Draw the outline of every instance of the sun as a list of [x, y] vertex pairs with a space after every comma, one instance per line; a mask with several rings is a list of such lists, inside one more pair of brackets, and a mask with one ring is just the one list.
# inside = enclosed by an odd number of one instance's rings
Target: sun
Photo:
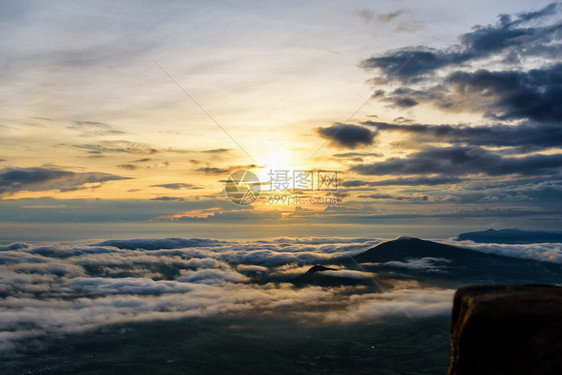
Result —
[[282, 146], [274, 146], [258, 156], [257, 158], [257, 164], [261, 167], [256, 173], [261, 182], [269, 181], [270, 177], [269, 175], [271, 171], [289, 171], [292, 175], [292, 171], [298, 169], [304, 169], [303, 164], [299, 159], [297, 154], [290, 149]]

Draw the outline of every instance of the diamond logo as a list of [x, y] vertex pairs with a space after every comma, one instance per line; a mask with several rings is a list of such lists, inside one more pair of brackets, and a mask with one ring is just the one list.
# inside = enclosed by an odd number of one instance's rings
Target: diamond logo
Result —
[[243, 206], [251, 204], [257, 200], [260, 194], [261, 185], [257, 176], [249, 170], [237, 170], [228, 177], [225, 183], [225, 192], [227, 197], [232, 203]]

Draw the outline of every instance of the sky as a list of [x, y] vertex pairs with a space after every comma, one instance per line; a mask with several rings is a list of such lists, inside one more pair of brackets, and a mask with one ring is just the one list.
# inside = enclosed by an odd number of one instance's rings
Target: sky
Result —
[[[561, 4], [548, 2], [498, 1], [398, 1], [189, 1], [0, 2], [0, 222], [0, 239], [30, 238], [40, 231], [63, 235], [71, 225], [97, 225], [97, 233], [114, 231], [117, 224], [140, 223], [180, 232], [233, 236], [254, 229], [255, 235], [277, 233], [267, 228], [288, 227], [287, 233], [304, 233], [302, 225], [317, 226], [310, 235], [366, 235], [376, 227], [379, 238], [402, 231], [434, 237], [490, 227], [559, 228], [562, 205], [562, 83]], [[250, 190], [261, 189], [258, 200], [237, 205], [227, 193], [230, 173], [247, 169], [257, 176]], [[297, 171], [308, 171], [314, 186], [295, 186]], [[338, 184], [320, 186], [326, 175]], [[286, 171], [288, 188], [278, 188]], [[80, 234], [94, 236], [85, 226]]]

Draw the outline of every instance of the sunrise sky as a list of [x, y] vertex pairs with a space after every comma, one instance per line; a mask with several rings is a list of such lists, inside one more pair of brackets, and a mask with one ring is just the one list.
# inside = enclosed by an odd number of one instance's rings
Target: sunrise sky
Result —
[[[372, 225], [396, 225], [423, 228], [438, 225], [477, 230], [492, 227], [559, 228], [562, 205], [562, 121], [561, 5], [544, 1], [450, 1], [403, 1], [181, 1], [2, 2], [0, 6], [0, 103], [0, 217], [4, 239], [27, 225], [67, 223], [175, 223], [185, 228], [227, 224], [272, 225], [310, 223], [347, 225], [349, 232]], [[266, 184], [270, 170], [338, 171], [338, 191], [265, 191], [251, 206], [234, 205], [223, 192], [229, 174], [247, 168]], [[277, 195], [324, 198], [335, 204], [315, 204], [306, 199], [297, 204], [272, 203], [269, 197]]]

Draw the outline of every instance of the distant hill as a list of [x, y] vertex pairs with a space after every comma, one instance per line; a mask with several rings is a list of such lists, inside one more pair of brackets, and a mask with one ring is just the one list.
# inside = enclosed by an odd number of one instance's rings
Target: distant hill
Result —
[[479, 243], [492, 243], [515, 244], [546, 243], [547, 242], [562, 242], [562, 232], [530, 231], [515, 229], [503, 229], [499, 230], [489, 229], [485, 231], [461, 233], [457, 238], [458, 241], [469, 240]]
[[434, 284], [443, 282], [463, 284], [472, 283], [547, 283], [552, 284], [559, 283], [562, 279], [562, 265], [554, 263], [512, 257], [481, 252], [465, 248], [454, 246], [413, 238], [401, 238], [383, 243], [353, 257], [354, 262], [346, 262], [342, 260], [349, 268], [356, 267], [353, 263], [359, 263], [362, 269], [380, 275], [392, 275]]
[[[334, 273], [335, 270], [325, 265], [313, 265], [304, 273], [289, 280], [295, 285], [301, 286], [308, 285], [330, 286], [347, 285], [373, 285], [373, 278], [377, 285], [392, 285], [394, 279], [413, 280], [425, 285], [435, 286], [458, 287], [475, 283], [486, 284], [542, 283], [555, 284], [562, 282], [562, 264], [487, 253], [465, 248], [409, 237], [402, 237], [395, 240], [382, 243], [359, 254], [352, 256], [330, 259], [330, 263], [339, 265], [338, 274]], [[372, 278], [358, 278], [345, 270], [353, 272], [359, 271], [365, 274], [372, 274]]]
[[486, 254], [462, 248], [414, 238], [403, 237], [398, 239], [382, 243], [354, 257], [357, 262], [378, 262], [401, 261], [406, 260], [406, 258], [422, 258], [426, 257], [441, 258], [453, 258], [460, 260], [465, 258], [472, 259], [476, 258], [487, 257]]
[[315, 265], [309, 269], [309, 270], [305, 273], [310, 274], [323, 271], [334, 271], [337, 269], [333, 268], [327, 267], [320, 265]]

